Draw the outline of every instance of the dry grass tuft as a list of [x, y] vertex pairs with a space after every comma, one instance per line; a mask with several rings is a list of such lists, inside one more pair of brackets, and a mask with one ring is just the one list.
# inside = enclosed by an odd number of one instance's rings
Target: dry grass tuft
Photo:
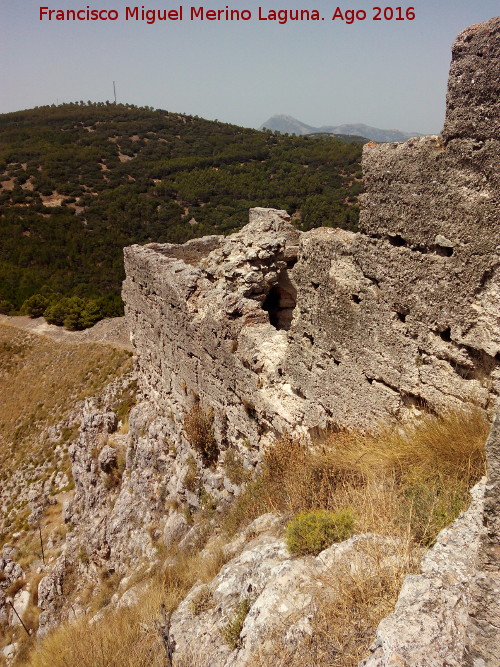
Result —
[[282, 641], [287, 628], [273, 628], [270, 642], [263, 642], [263, 647], [271, 645], [271, 651], [261, 648], [253, 658], [252, 665], [258, 667], [307, 667], [357, 667], [359, 661], [367, 655], [369, 646], [373, 641], [376, 629], [380, 621], [392, 612], [404, 578], [408, 572], [414, 570], [418, 563], [417, 553], [407, 550], [407, 545], [401, 542], [393, 560], [388, 566], [384, 547], [372, 543], [362, 546], [360, 555], [364, 560], [364, 566], [352, 569], [349, 563], [339, 564], [326, 575], [320, 578], [322, 592], [319, 598], [316, 588], [316, 613], [312, 621], [312, 635], [304, 635], [294, 646]]
[[[174, 610], [196, 582], [208, 583], [226, 562], [221, 546], [215, 545], [209, 553], [179, 554], [174, 551], [168, 554], [163, 564], [158, 566], [155, 572], [149, 575], [147, 588], [135, 606], [109, 611], [101, 622], [90, 624], [87, 616], [70, 623], [62, 625], [47, 636], [26, 660], [18, 663], [19, 667], [165, 667], [165, 654], [160, 637], [153, 622], [160, 619], [160, 608], [163, 603], [168, 611]], [[93, 612], [102, 602], [101, 597], [93, 605]], [[208, 596], [203, 601], [202, 606], [209, 604]], [[140, 583], [140, 579], [136, 579], [135, 584]]]
[[190, 610], [193, 615], [197, 616], [210, 609], [215, 606], [215, 601], [213, 597], [212, 593], [210, 589], [206, 584], [200, 588], [198, 592], [191, 602], [190, 605]]
[[376, 435], [364, 435], [356, 432], [344, 431], [329, 434], [312, 449], [305, 443], [289, 438], [282, 438], [265, 456], [261, 476], [249, 486], [226, 516], [225, 529], [233, 535], [241, 526], [265, 512], [277, 512], [291, 518], [301, 512], [322, 509], [333, 511], [349, 507], [356, 516], [355, 532], [374, 532], [384, 535], [409, 535], [419, 544], [430, 545], [443, 527], [451, 522], [469, 504], [469, 490], [485, 473], [484, 445], [489, 427], [480, 413], [475, 411], [449, 414], [440, 418], [428, 417], [413, 425], [386, 430]]
[[200, 403], [195, 403], [190, 410], [185, 413], [184, 420], [184, 430], [188, 440], [195, 450], [201, 454], [204, 465], [209, 466], [213, 465], [217, 461], [219, 454], [218, 445], [214, 434], [213, 427], [214, 416], [211, 408], [204, 409]]
[[152, 599], [149, 605], [145, 599], [142, 606], [122, 609], [115, 613], [107, 615], [102, 622], [90, 625], [85, 617], [62, 626], [45, 638], [24, 664], [35, 667], [163, 667], [165, 663], [160, 640], [154, 629], [152, 622], [157, 612]]

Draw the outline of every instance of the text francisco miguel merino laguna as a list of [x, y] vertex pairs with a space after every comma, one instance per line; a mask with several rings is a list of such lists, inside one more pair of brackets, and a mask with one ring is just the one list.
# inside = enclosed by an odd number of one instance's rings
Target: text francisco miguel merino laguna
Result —
[[259, 7], [255, 13], [248, 9], [232, 9], [226, 5], [221, 9], [210, 9], [203, 6], [189, 6], [185, 7], [181, 5], [168, 9], [149, 9], [144, 6], [125, 7], [119, 9], [94, 9], [88, 5], [80, 9], [55, 9], [45, 6], [39, 8], [39, 21], [73, 21], [88, 22], [125, 20], [153, 24], [157, 22], [175, 21], [248, 21], [252, 19], [262, 21], [275, 21], [281, 24], [285, 24], [289, 21], [312, 21], [339, 20], [349, 24], [371, 18], [375, 21], [390, 20], [402, 21], [415, 19], [414, 7], [387, 7], [383, 9], [379, 7], [373, 7], [374, 15], [369, 17], [368, 11], [333, 7], [326, 18], [317, 9], [275, 9]]
[[248, 9], [232, 9], [226, 6], [222, 9], [210, 9], [203, 6], [180, 6], [170, 9], [149, 9], [143, 6], [125, 7], [119, 10], [111, 9], [94, 9], [87, 5], [84, 9], [55, 9], [44, 7], [39, 7], [39, 17], [41, 21], [116, 21], [120, 19], [128, 21], [137, 21], [152, 24], [158, 21], [181, 21], [185, 20], [196, 21], [246, 21], [256, 18], [260, 20], [273, 20], [281, 23], [290, 20], [323, 20], [317, 10], [275, 10], [258, 7], [256, 16]]

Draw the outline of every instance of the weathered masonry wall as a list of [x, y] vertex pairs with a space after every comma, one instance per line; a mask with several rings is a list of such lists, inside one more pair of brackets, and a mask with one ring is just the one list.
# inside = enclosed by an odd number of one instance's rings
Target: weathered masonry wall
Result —
[[285, 212], [254, 208], [250, 213], [250, 223], [236, 235], [200, 239], [181, 246], [165, 245], [134, 246], [125, 250], [127, 276], [123, 292], [136, 348], [140, 382], [144, 396], [172, 419], [172, 437], [181, 437], [186, 403], [197, 401], [214, 410], [216, 433], [220, 446], [263, 443], [281, 430], [308, 430], [331, 423], [371, 428], [379, 421], [402, 417], [415, 410], [438, 412], [472, 403], [491, 415], [499, 388], [500, 313], [498, 195], [498, 117], [491, 75], [498, 62], [498, 20], [494, 20], [457, 39], [451, 71], [444, 139], [436, 137], [416, 138], [401, 144], [367, 145], [363, 154], [365, 188], [359, 234], [325, 227], [301, 234], [292, 227]]

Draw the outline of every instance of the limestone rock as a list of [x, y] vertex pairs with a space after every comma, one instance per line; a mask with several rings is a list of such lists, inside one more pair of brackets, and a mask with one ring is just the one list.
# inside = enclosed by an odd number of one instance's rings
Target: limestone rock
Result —
[[168, 518], [165, 524], [163, 532], [163, 539], [165, 546], [169, 547], [173, 545], [181, 539], [190, 528], [184, 515], [178, 512], [173, 512]]
[[45, 636], [52, 628], [56, 627], [60, 619], [58, 613], [65, 602], [63, 586], [66, 570], [66, 561], [63, 555], [56, 563], [49, 573], [40, 580], [38, 587], [38, 599], [41, 612], [39, 618], [39, 627], [37, 635], [41, 637]]
[[[282, 539], [274, 534], [282, 520], [265, 514], [247, 528], [247, 536], [258, 534], [241, 549], [240, 537], [227, 551], [240, 551], [221, 570], [211, 583], [196, 585], [175, 611], [171, 620], [170, 637], [175, 645], [172, 665], [185, 664], [186, 660], [198, 660], [197, 664], [215, 667], [243, 666], [254, 664], [256, 653], [272, 655], [277, 635], [291, 648], [312, 631], [311, 622], [317, 610], [316, 596], [328, 594], [325, 577], [334, 573], [336, 565], [349, 563], [352, 570], [372, 567], [363, 549], [369, 544], [384, 548], [386, 563], [391, 562], [396, 546], [395, 541], [372, 535], [360, 535], [326, 549], [316, 557], [291, 558]], [[227, 630], [231, 626], [232, 634]]]
[[500, 410], [499, 410], [486, 445], [488, 460], [488, 477], [484, 497], [484, 513], [480, 538], [480, 546], [471, 591], [472, 598], [469, 612], [470, 618], [467, 632], [468, 638], [465, 655], [465, 664], [469, 667], [483, 667], [483, 665], [496, 665], [500, 663], [500, 487]]
[[[22, 619], [29, 606], [30, 600], [30, 595], [29, 591], [25, 590], [20, 590], [14, 597], [12, 603], [17, 613]], [[12, 614], [11, 621], [11, 626], [21, 625], [19, 618], [14, 614]]]
[[16, 595], [13, 600], [6, 595], [6, 591], [10, 586], [24, 577], [24, 572], [21, 566], [14, 560], [17, 556], [17, 549], [8, 543], [3, 546], [0, 557], [0, 625], [16, 625], [19, 623], [8, 602], [12, 602], [20, 615], [25, 611], [27, 602], [29, 604], [29, 593], [21, 589]]
[[10, 664], [13, 660], [17, 652], [18, 648], [18, 644], [16, 643], [10, 643], [2, 649], [2, 654], [8, 664]]
[[[98, 569], [130, 575], [128, 562], [155, 562], [159, 540], [187, 549], [204, 544], [203, 530], [187, 526], [183, 515], [208, 502], [220, 510], [238, 495], [247, 478], [260, 466], [264, 449], [285, 431], [307, 439], [318, 429], [334, 425], [372, 430], [375, 424], [473, 406], [491, 419], [500, 388], [498, 174], [498, 117], [492, 110], [494, 75], [498, 68], [498, 18], [462, 33], [455, 45], [444, 139], [424, 136], [401, 144], [366, 145], [362, 154], [365, 183], [359, 233], [327, 228], [300, 233], [284, 211], [251, 209], [248, 226], [227, 237], [209, 236], [182, 244], [152, 244], [125, 248], [126, 278], [123, 291], [138, 386], [138, 401], [130, 414], [128, 434], [117, 433], [116, 395], [132, 381], [131, 376], [114, 384], [101, 396], [86, 401], [79, 437], [69, 446], [76, 495], [64, 508], [64, 519], [71, 527], [64, 552], [39, 585], [41, 635], [70, 614], [62, 589], [65, 581], [98, 583]], [[252, 653], [275, 622], [283, 623], [285, 641], [291, 646], [310, 631], [316, 575], [329, 570], [338, 558], [354, 560], [359, 541], [382, 539], [364, 536], [333, 547], [314, 559], [290, 559], [279, 536], [280, 520], [267, 516], [227, 547], [231, 561], [206, 588], [193, 588], [171, 620], [178, 662], [188, 657], [195, 642], [211, 666], [250, 664]], [[384, 620], [372, 659], [402, 665], [408, 650], [415, 650], [421, 665], [442, 659], [453, 665], [467, 654], [477, 667], [499, 655], [492, 637], [498, 625], [495, 595], [498, 589], [498, 436], [489, 442], [489, 473], [485, 505], [486, 532], [479, 537], [480, 500], [452, 531], [443, 535], [420, 576], [409, 579], [393, 619], [397, 632]], [[236, 649], [222, 642], [220, 632], [245, 607], [246, 611]], [[437, 658], [419, 653], [414, 628], [435, 639]], [[202, 426], [203, 438], [193, 435], [192, 420]], [[125, 454], [125, 468], [118, 470], [118, 452]], [[476, 572], [472, 553], [479, 553]]]
[[[471, 506], [453, 524], [439, 533], [436, 544], [425, 556], [422, 562], [422, 574], [406, 576], [394, 613], [382, 621], [378, 627], [376, 643], [372, 646], [373, 655], [361, 662], [360, 667], [383, 667], [395, 664], [400, 664], [406, 667], [439, 667], [445, 664], [451, 667], [460, 667], [464, 665], [464, 652], [468, 638], [469, 608], [471, 601], [471, 590], [479, 547], [482, 521], [485, 480], [473, 488]], [[394, 663], [396, 655], [401, 663]]]
[[98, 461], [102, 471], [106, 473], [110, 473], [113, 468], [116, 467], [117, 459], [117, 453], [115, 449], [109, 445], [105, 445], [99, 454]]

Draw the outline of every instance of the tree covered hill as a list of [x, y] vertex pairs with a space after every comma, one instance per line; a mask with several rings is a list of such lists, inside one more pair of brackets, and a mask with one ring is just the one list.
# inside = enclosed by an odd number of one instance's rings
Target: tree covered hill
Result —
[[133, 243], [158, 242], [183, 242], [198, 235], [232, 232], [246, 223], [250, 206], [265, 206], [288, 209], [302, 230], [324, 225], [356, 228], [358, 214], [357, 197], [362, 188], [360, 165], [361, 143], [346, 143], [327, 137], [290, 137], [268, 131], [264, 132], [166, 111], [119, 104], [79, 102], [0, 115], [0, 312], [17, 312], [33, 294], [40, 312], [50, 303], [54, 312], [61, 299], [71, 297], [74, 308], [91, 305], [86, 321], [76, 316], [70, 321], [73, 328], [89, 325], [101, 317], [121, 313], [120, 289], [123, 276], [122, 247]]

